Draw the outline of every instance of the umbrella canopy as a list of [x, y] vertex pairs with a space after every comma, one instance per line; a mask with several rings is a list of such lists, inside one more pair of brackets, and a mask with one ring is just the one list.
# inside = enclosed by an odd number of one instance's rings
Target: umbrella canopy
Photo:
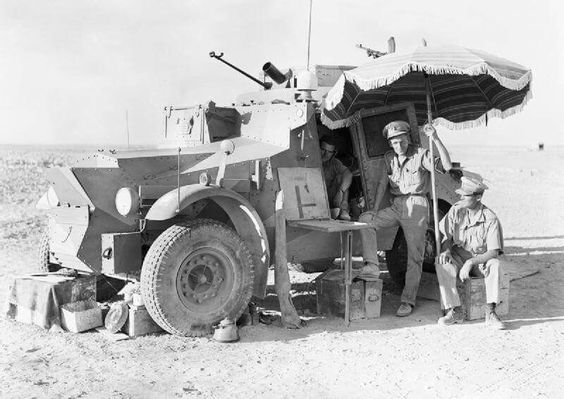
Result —
[[328, 93], [324, 103], [321, 119], [326, 126], [333, 129], [349, 126], [356, 120], [355, 113], [363, 108], [370, 108], [407, 102], [412, 102], [415, 108], [418, 124], [422, 126], [427, 120], [427, 83], [430, 90], [432, 118], [434, 123], [444, 125], [451, 129], [463, 129], [478, 126], [487, 122], [488, 118], [495, 117], [503, 118], [519, 111], [531, 97], [531, 70], [518, 64], [482, 51], [453, 46], [441, 46], [439, 47], [421, 47], [408, 54], [395, 53], [384, 56], [370, 63], [345, 72]]

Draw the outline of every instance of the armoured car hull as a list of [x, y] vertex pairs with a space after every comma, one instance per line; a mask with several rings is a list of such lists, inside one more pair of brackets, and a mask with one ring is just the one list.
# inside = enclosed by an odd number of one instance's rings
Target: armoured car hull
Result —
[[[402, 118], [412, 124], [412, 142], [428, 145], [419, 135], [411, 103], [392, 108], [361, 111], [357, 123], [348, 128], [330, 131], [319, 123], [319, 103], [313, 99], [299, 100], [300, 92], [289, 83], [268, 91], [242, 95], [235, 106], [218, 108], [212, 102], [193, 107], [169, 107], [165, 108], [166, 136], [165, 144], [152, 150], [98, 152], [69, 167], [50, 169], [48, 175], [51, 187], [38, 204], [49, 213], [48, 237], [41, 256], [42, 268], [64, 267], [122, 279], [140, 281], [145, 303], [156, 322], [169, 332], [184, 335], [204, 335], [224, 317], [237, 318], [246, 307], [251, 296], [263, 297], [274, 244], [275, 226], [275, 198], [278, 191], [284, 190], [284, 207], [289, 220], [331, 218], [322, 168], [319, 141], [321, 135], [330, 134], [340, 138], [339, 153], [348, 157], [355, 183], [351, 193], [353, 215], [385, 204], [374, 204], [375, 181], [384, 173], [383, 154], [389, 149], [385, 141], [375, 139], [370, 127], [376, 127], [390, 118]], [[287, 255], [289, 261], [302, 264], [321, 259], [333, 259], [341, 255], [339, 236], [292, 227], [287, 228]], [[439, 176], [438, 194], [444, 212], [456, 199], [454, 191], [460, 184], [454, 175]], [[377, 232], [379, 249], [400, 252], [402, 234], [394, 228]], [[327, 86], [318, 88], [318, 95], [333, 84], [342, 70], [333, 68], [330, 73], [319, 73]], [[360, 240], [356, 238], [354, 252], [360, 255]]]

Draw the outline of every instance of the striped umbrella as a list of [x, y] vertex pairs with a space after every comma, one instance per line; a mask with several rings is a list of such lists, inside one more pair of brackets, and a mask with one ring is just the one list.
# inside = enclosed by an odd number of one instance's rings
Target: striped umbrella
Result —
[[[463, 129], [483, 125], [491, 117], [506, 117], [519, 111], [531, 97], [531, 70], [518, 64], [482, 51], [453, 46], [430, 47], [421, 47], [409, 54], [394, 53], [381, 57], [370, 63], [345, 72], [329, 92], [324, 102], [321, 118], [323, 123], [331, 129], [350, 126], [359, 116], [355, 113], [361, 109], [410, 102], [414, 104], [418, 123], [422, 126], [428, 119], [427, 107], [431, 106], [432, 120], [451, 129]], [[427, 104], [428, 93], [431, 101]]]
[[[346, 127], [355, 123], [361, 118], [358, 110], [409, 102], [413, 103], [419, 126], [426, 122], [444, 125], [451, 129], [463, 129], [483, 125], [492, 117], [504, 118], [520, 111], [531, 97], [531, 70], [518, 64], [482, 51], [453, 46], [421, 47], [409, 54], [394, 53], [381, 57], [370, 63], [345, 72], [327, 94], [322, 108], [321, 121], [331, 129]], [[440, 252], [438, 224], [438, 209], [434, 169], [431, 169], [431, 180], [436, 248], [436, 255]], [[429, 150], [433, 158], [433, 144]]]

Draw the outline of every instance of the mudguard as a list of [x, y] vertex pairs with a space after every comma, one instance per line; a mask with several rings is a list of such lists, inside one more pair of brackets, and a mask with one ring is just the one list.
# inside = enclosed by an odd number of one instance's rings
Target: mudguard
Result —
[[263, 299], [266, 293], [266, 285], [270, 256], [269, 245], [265, 228], [259, 215], [249, 201], [234, 191], [216, 186], [206, 186], [199, 184], [194, 184], [180, 187], [169, 192], [160, 197], [151, 207], [146, 215], [146, 219], [158, 221], [167, 220], [176, 216], [189, 206], [197, 201], [204, 199], [214, 200], [229, 216], [237, 232], [247, 243], [253, 255], [254, 264], [256, 265], [253, 295]]

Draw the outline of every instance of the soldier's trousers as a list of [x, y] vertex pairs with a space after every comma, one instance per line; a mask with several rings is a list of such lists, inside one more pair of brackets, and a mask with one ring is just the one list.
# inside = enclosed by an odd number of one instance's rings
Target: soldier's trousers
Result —
[[[462, 251], [459, 253], [454, 246], [451, 251], [453, 261], [449, 263], [436, 265], [436, 270], [441, 297], [441, 307], [444, 309], [449, 309], [460, 305], [460, 299], [457, 288], [457, 283], [459, 272], [468, 257], [462, 255]], [[503, 261], [497, 257], [484, 263], [473, 267], [470, 273], [471, 277], [483, 277], [485, 286], [486, 298], [486, 303], [493, 303], [497, 304], [499, 301], [499, 286], [503, 265]]]
[[363, 258], [365, 262], [378, 263], [377, 254], [376, 230], [387, 227], [401, 226], [403, 230], [407, 244], [407, 265], [404, 289], [400, 300], [414, 306], [421, 277], [425, 246], [425, 239], [429, 215], [429, 205], [426, 197], [417, 195], [393, 197], [392, 206], [376, 211], [370, 211], [362, 213], [358, 221], [372, 225], [375, 229], [360, 229], [363, 251]]

